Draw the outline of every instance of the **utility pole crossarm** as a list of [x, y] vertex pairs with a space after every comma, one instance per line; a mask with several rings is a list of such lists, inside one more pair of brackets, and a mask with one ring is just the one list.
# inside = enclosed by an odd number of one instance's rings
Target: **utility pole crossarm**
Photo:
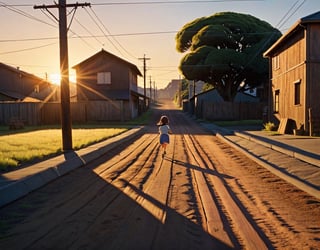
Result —
[[[91, 7], [91, 4], [89, 3], [76, 3], [74, 4], [63, 4], [63, 7], [69, 8], [67, 7], [89, 7], [87, 6]], [[36, 5], [32, 8], [37, 9], [44, 9], [55, 8], [59, 8], [60, 4], [48, 5], [44, 5], [45, 4], [41, 5]]]

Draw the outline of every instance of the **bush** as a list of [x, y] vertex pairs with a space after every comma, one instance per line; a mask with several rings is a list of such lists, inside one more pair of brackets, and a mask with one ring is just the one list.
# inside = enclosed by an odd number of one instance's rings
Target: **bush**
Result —
[[267, 122], [269, 123], [264, 124], [264, 127], [266, 131], [276, 131], [277, 130], [277, 126], [273, 123], [271, 122]]

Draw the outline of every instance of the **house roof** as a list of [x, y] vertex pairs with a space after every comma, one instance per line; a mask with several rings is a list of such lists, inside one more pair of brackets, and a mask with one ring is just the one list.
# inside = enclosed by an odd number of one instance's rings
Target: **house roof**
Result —
[[89, 62], [100, 56], [106, 55], [110, 57], [112, 57], [124, 64], [126, 64], [126, 65], [137, 73], [137, 75], [142, 76], [141, 72], [139, 70], [136, 65], [133, 64], [115, 55], [110, 53], [103, 49], [102, 50], [98, 52], [92, 56], [88, 58], [76, 65], [71, 68], [77, 69], [75, 68], [79, 67], [84, 64], [91, 63]]
[[25, 96], [19, 93], [11, 91], [1, 90], [0, 89], [0, 94], [4, 96], [11, 98], [9, 99], [18, 100], [23, 100], [21, 99], [25, 98]]
[[263, 56], [265, 57], [269, 57], [270, 55], [274, 50], [276, 48], [282, 43], [292, 34], [297, 30], [304, 27], [305, 24], [314, 23], [320, 23], [320, 11], [319, 11], [304, 17], [300, 19], [283, 35], [266, 51], [264, 52]]
[[46, 82], [45, 81], [45, 80], [39, 77], [32, 74], [26, 72], [19, 69], [19, 67], [13, 67], [3, 63], [0, 63], [0, 68], [4, 68], [10, 71], [11, 71], [16, 74], [20, 74], [22, 76], [36, 79], [37, 80]]
[[24, 97], [25, 96], [15, 92], [2, 90], [0, 88], [0, 95], [8, 97], [9, 99], [16, 100], [23, 99]]

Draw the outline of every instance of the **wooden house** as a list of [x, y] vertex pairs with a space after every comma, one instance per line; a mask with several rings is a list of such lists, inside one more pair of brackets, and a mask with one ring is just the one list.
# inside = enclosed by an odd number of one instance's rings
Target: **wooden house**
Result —
[[[73, 67], [76, 71], [77, 83], [77, 102], [97, 102], [121, 103], [121, 107], [122, 119], [129, 120], [138, 116], [143, 106], [143, 95], [139, 94], [138, 91], [137, 78], [142, 75], [138, 68], [133, 64], [122, 59], [102, 49], [101, 51], [97, 53]], [[105, 120], [111, 120], [110, 117], [106, 117]]]
[[320, 11], [300, 19], [264, 53], [264, 56], [269, 58], [270, 66], [269, 111], [269, 120], [278, 124], [282, 131], [279, 132], [292, 133], [298, 131], [309, 135], [320, 134], [320, 39]]
[[57, 95], [51, 94], [55, 91], [56, 87], [49, 82], [32, 74], [26, 72], [21, 70], [2, 63], [0, 63], [0, 101], [21, 101], [28, 100], [37, 101], [41, 101], [50, 99], [52, 101], [57, 101], [54, 99]]

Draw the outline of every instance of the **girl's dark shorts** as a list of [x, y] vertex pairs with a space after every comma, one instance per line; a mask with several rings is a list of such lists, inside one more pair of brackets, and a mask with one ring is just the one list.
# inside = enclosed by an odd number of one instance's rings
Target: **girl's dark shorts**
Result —
[[165, 143], [169, 144], [170, 139], [169, 141], [169, 135], [167, 134], [161, 134], [160, 137], [160, 144], [164, 144]]

